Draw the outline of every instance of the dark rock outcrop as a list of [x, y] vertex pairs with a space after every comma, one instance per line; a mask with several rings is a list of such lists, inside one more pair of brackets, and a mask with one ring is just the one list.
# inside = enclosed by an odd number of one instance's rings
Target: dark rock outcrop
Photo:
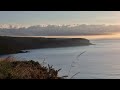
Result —
[[16, 53], [26, 53], [30, 51], [25, 51], [21, 50]]

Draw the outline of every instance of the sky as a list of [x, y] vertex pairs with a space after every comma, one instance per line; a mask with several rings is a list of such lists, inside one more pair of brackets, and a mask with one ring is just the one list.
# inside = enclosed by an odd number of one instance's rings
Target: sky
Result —
[[0, 24], [17, 24], [28, 25], [32, 25], [49, 24], [120, 24], [120, 11], [0, 11]]

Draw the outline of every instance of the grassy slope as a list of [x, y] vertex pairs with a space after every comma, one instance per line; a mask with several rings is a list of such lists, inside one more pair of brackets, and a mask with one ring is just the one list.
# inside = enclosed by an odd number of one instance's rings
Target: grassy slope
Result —
[[43, 66], [37, 62], [30, 60], [32, 61], [17, 61], [13, 58], [9, 57], [8, 58], [0, 59], [0, 79], [63, 79], [60, 77], [58, 77], [58, 71], [60, 70], [56, 70], [50, 66], [46, 67]]

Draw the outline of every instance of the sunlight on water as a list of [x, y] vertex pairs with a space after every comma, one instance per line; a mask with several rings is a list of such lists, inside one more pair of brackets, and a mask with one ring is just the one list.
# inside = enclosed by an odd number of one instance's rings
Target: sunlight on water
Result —
[[53, 38], [80, 38], [93, 39], [116, 39], [120, 38], [120, 33], [115, 33], [111, 35], [89, 35], [75, 36], [46, 36], [44, 37]]
[[120, 33], [112, 33], [114, 34], [106, 35], [82, 35], [68, 36], [14, 36], [17, 37], [34, 37], [35, 38], [40, 37], [53, 38], [80, 38], [93, 39], [120, 39]]

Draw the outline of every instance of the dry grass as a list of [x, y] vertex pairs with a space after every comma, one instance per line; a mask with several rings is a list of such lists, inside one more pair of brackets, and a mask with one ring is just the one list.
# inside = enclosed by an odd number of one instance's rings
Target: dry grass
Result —
[[43, 66], [37, 62], [33, 61], [34, 60], [26, 61], [18, 61], [14, 58], [10, 57], [6, 58], [4, 58], [0, 59], [0, 79], [63, 79], [60, 77], [58, 77], [58, 74], [59, 70], [55, 70], [52, 66], [48, 65], [48, 67]]
[[0, 62], [12, 62], [17, 60], [13, 57], [9, 56], [5, 58], [0, 58]]
[[[72, 61], [68, 74], [66, 77], [70, 76], [70, 74], [71, 70], [74, 65], [72, 64], [75, 64], [75, 61]], [[86, 52], [87, 51], [85, 51], [81, 53], [76, 56], [76, 61], [78, 61], [80, 56]], [[71, 79], [75, 76], [81, 72], [78, 72], [76, 73], [69, 78]]]

